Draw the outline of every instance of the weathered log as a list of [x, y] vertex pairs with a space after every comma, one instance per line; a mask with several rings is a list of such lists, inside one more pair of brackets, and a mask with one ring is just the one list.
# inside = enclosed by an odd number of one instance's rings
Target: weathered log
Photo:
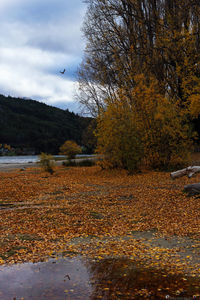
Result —
[[170, 175], [172, 179], [178, 178], [187, 175], [185, 176], [189, 176], [187, 177], [190, 178], [195, 174], [199, 172], [200, 172], [200, 166], [189, 166], [189, 167], [176, 171], [171, 173]]
[[184, 191], [189, 194], [187, 195], [190, 196], [199, 195], [200, 193], [200, 183], [194, 183], [196, 184], [191, 184], [184, 186]]

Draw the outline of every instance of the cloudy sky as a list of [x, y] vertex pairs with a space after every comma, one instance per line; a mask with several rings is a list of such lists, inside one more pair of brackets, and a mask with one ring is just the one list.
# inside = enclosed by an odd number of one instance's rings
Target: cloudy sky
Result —
[[[59, 107], [65, 109], [69, 109], [78, 112], [78, 108], [74, 101], [74, 97], [76, 77], [76, 71], [83, 54], [84, 44], [84, 40], [80, 29], [82, 24], [86, 9], [86, 5], [80, 0], [0, 0], [0, 94], [9, 95], [17, 97], [25, 97], [41, 101], [47, 104]], [[58, 72], [66, 68], [66, 73], [63, 75]]]

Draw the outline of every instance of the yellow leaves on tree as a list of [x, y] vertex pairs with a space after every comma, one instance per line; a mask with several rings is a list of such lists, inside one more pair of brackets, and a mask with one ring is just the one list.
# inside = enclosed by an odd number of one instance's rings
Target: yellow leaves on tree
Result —
[[200, 113], [200, 65], [199, 63], [200, 59], [200, 55], [199, 51], [196, 51], [196, 26], [190, 31], [183, 31], [179, 33], [178, 46], [178, 51], [179, 59], [176, 64], [176, 72], [178, 80], [180, 85], [181, 95], [180, 95], [182, 107], [184, 106], [187, 111], [185, 112], [192, 118], [197, 118]]
[[104, 167], [119, 167], [124, 168], [129, 170], [129, 171], [137, 169], [141, 160], [142, 156], [143, 149], [142, 144], [141, 134], [137, 127], [139, 125], [132, 112], [132, 107], [120, 101], [115, 103], [108, 105], [106, 112], [99, 116], [98, 120], [97, 131], [98, 145], [97, 152], [103, 154], [104, 158], [101, 164]]
[[[147, 165], [155, 167], [163, 167], [172, 163], [176, 164], [187, 159], [188, 151], [191, 147], [191, 131], [189, 123], [200, 114], [200, 39], [199, 18], [200, 6], [199, 2], [192, 3], [188, 0], [160, 1], [97, 1], [89, 0], [87, 18], [83, 29], [87, 42], [85, 61], [81, 66], [80, 79], [80, 89], [84, 97], [80, 96], [80, 102], [86, 106], [90, 111], [100, 115], [99, 118], [97, 134], [98, 138], [98, 152], [103, 153], [108, 165], [135, 169], [142, 158]], [[130, 164], [130, 156], [134, 159]], [[107, 111], [102, 113], [101, 109]]]
[[151, 78], [147, 84], [143, 76], [142, 75], [135, 77], [136, 86], [133, 92], [133, 100], [138, 108], [136, 113], [139, 117], [142, 125], [143, 136], [144, 154], [145, 163], [153, 167], [160, 167], [167, 166], [170, 164], [179, 163], [188, 158], [189, 150], [191, 146], [190, 139], [190, 130], [186, 118], [185, 109], [180, 109], [179, 103], [161, 95], [159, 91], [158, 83]]
[[191, 115], [195, 118], [197, 118], [199, 116], [200, 110], [200, 94], [193, 94], [189, 97], [190, 105], [190, 109]]
[[67, 156], [69, 158], [67, 159], [71, 159], [75, 158], [76, 154], [80, 154], [82, 152], [81, 148], [76, 142], [68, 140], [68, 141], [65, 142], [60, 148], [60, 154], [63, 154]]
[[119, 91], [117, 100], [113, 102], [108, 99], [107, 110], [99, 118], [97, 134], [98, 138], [98, 152], [103, 153], [105, 158], [104, 162], [108, 166], [117, 167], [125, 167], [126, 169], [133, 170], [137, 168], [141, 160], [147, 165], [154, 167], [160, 167], [167, 166], [172, 163], [180, 163], [180, 157], [182, 161], [188, 157], [188, 151], [190, 147], [189, 136], [189, 127], [185, 119], [185, 115], [180, 109], [179, 105], [175, 102], [169, 101], [168, 97], [163, 97], [159, 92], [158, 83], [152, 79], [146, 81], [143, 75], [139, 75], [134, 77], [135, 83], [135, 87], [131, 93], [131, 98], [126, 96], [126, 92]]

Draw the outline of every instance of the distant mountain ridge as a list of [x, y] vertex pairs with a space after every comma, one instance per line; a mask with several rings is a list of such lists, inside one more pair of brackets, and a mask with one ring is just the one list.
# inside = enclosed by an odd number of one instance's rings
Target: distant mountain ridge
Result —
[[59, 147], [67, 140], [74, 140], [80, 145], [82, 145], [82, 135], [90, 123], [91, 118], [85, 118], [71, 112], [47, 105], [43, 103], [34, 100], [10, 97], [0, 95], [0, 144], [8, 144], [20, 151], [24, 149], [31, 149], [36, 153], [46, 152], [55, 154], [59, 152]]

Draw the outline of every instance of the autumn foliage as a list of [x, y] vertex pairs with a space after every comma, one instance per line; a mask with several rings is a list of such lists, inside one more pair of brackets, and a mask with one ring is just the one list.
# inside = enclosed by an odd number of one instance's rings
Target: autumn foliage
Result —
[[[196, 259], [199, 255], [200, 209], [199, 199], [192, 197], [188, 200], [187, 195], [183, 194], [181, 190], [184, 185], [189, 183], [189, 179], [185, 177], [172, 181], [168, 173], [162, 172], [146, 172], [142, 174], [129, 175], [123, 170], [102, 171], [98, 166], [87, 168], [71, 168], [67, 171], [62, 167], [55, 167], [55, 176], [46, 176], [46, 173], [41, 174], [41, 170], [32, 168], [23, 172], [18, 171], [1, 173], [0, 190], [0, 237], [0, 264], [30, 261], [40, 261], [56, 254], [79, 255], [88, 257], [105, 258], [114, 256], [132, 259], [143, 260], [151, 266], [170, 267], [173, 263], [179, 269], [185, 270], [193, 264], [190, 270], [199, 275], [199, 263]], [[176, 243], [173, 249], [160, 246], [155, 248], [156, 236], [166, 243], [171, 238], [186, 237], [188, 247], [188, 237], [198, 237], [191, 240], [192, 246], [189, 259], [185, 257], [186, 246], [183, 250], [185, 254], [180, 258], [180, 244]], [[143, 234], [150, 235], [148, 243], [142, 238]]]
[[60, 154], [62, 154], [66, 155], [68, 159], [74, 159], [76, 154], [80, 154], [82, 152], [81, 148], [76, 142], [72, 141], [69, 141], [69, 140], [65, 142], [60, 148]]
[[103, 158], [104, 158], [99, 164], [104, 168], [111, 168], [118, 167], [126, 169], [130, 171], [130, 172], [139, 168], [143, 155], [143, 151], [142, 132], [139, 131], [139, 127], [140, 125], [135, 118], [132, 111], [132, 108], [125, 103], [120, 101], [109, 105], [105, 113], [101, 114], [98, 119], [97, 133], [98, 143], [97, 152], [104, 155]]
[[172, 102], [166, 97], [159, 93], [158, 84], [155, 80], [150, 80], [148, 85], [143, 75], [133, 77], [136, 85], [132, 92], [131, 102], [122, 89], [115, 102], [107, 101], [108, 105], [106, 111], [100, 114], [99, 118], [97, 135], [98, 137], [98, 152], [103, 153], [105, 158], [103, 164], [105, 166], [114, 167], [118, 166], [132, 171], [138, 168], [141, 163], [156, 168], [166, 167], [170, 164], [181, 164], [189, 158], [188, 154], [191, 147], [190, 136], [190, 128], [185, 116], [176, 102]]
[[88, 10], [83, 30], [87, 41], [85, 56], [79, 72], [79, 100], [91, 113], [99, 118], [97, 131], [98, 143], [98, 152], [102, 153], [106, 159], [105, 165], [115, 167], [124, 167], [128, 169], [136, 169], [141, 163], [156, 168], [161, 168], [171, 165], [180, 164], [188, 158], [195, 132], [192, 133], [191, 120], [198, 117], [200, 113], [200, 30], [199, 24], [200, 8], [199, 1], [160, 0], [138, 1], [110, 0], [106, 1], [100, 0], [87, 0]]
[[42, 153], [41, 152], [40, 157], [39, 163], [42, 169], [47, 172], [51, 174], [55, 173], [54, 172], [54, 165], [55, 167], [54, 157], [51, 155], [44, 153]]

